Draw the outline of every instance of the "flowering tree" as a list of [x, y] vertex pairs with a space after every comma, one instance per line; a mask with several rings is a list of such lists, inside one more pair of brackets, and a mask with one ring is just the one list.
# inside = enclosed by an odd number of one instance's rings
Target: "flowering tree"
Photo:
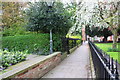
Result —
[[98, 2], [98, 5], [96, 7], [97, 12], [96, 16], [98, 17], [96, 17], [100, 24], [104, 24], [108, 26], [109, 28], [110, 26], [110, 29], [114, 36], [113, 41], [113, 48], [116, 48], [117, 46], [117, 33], [120, 26], [119, 22], [118, 24], [120, 16], [119, 12], [120, 6], [120, 0], [119, 2], [115, 1], [117, 2], [113, 1], [115, 2]]

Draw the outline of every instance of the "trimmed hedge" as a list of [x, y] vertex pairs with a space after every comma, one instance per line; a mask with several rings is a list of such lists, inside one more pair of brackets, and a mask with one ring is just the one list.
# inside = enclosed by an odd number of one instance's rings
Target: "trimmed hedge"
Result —
[[[9, 36], [4, 36], [2, 39], [2, 46], [3, 50], [8, 50], [9, 52], [14, 51], [27, 51], [28, 53], [39, 54], [41, 55], [42, 54], [44, 55], [49, 53], [50, 49], [50, 42], [49, 42], [50, 40], [49, 33], [33, 33], [25, 35]], [[61, 38], [59, 34], [53, 34], [53, 51], [61, 51], [62, 49], [62, 43]], [[76, 42], [80, 44], [80, 39], [79, 41]], [[71, 41], [70, 40], [70, 45], [72, 45]]]
[[[2, 38], [2, 46], [3, 50], [14, 51], [27, 51], [29, 53], [40, 54], [44, 54], [42, 55], [49, 53], [50, 46], [49, 43], [50, 45], [49, 39], [50, 41], [49, 34], [50, 33], [33, 33], [31, 34], [23, 35], [11, 36], [7, 36]], [[60, 35], [53, 34], [53, 51], [61, 51], [61, 43], [62, 45], [61, 40], [59, 36]]]
[[28, 53], [34, 53], [40, 51], [45, 48], [47, 48], [44, 50], [48, 50], [48, 47], [47, 47], [49, 44], [49, 34], [41, 34], [43, 33], [38, 34], [34, 33], [34, 34], [23, 35], [13, 36], [7, 36], [2, 38], [2, 46], [3, 50], [14, 51], [28, 51]]

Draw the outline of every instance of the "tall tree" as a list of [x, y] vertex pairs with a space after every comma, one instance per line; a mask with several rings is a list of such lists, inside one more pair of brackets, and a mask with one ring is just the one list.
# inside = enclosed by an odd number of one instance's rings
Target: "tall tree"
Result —
[[5, 27], [9, 28], [15, 23], [19, 22], [23, 22], [23, 18], [22, 14], [23, 16], [22, 11], [22, 5], [20, 3], [16, 2], [2, 2], [2, 11], [3, 13], [2, 17], [2, 21]]
[[49, 33], [49, 30], [52, 29], [53, 33], [57, 33], [61, 34], [65, 36], [67, 33], [70, 27], [72, 27], [72, 26], [74, 23], [72, 17], [72, 13], [67, 10], [61, 2], [55, 2], [53, 6], [50, 8], [48, 7], [46, 2], [36, 2], [38, 3], [30, 4], [30, 8], [27, 10], [28, 20], [29, 20], [28, 29], [31, 31], [37, 31], [37, 32], [41, 31]]
[[104, 36], [104, 42], [106, 42], [109, 35], [110, 37], [112, 34], [112, 32], [108, 29], [110, 28], [100, 27], [93, 27], [95, 26], [90, 27], [90, 25], [86, 25], [86, 30], [85, 30], [87, 35], [89, 35], [91, 37], [98, 36], [99, 37]]
[[113, 48], [116, 48], [117, 46], [117, 33], [118, 29], [120, 26], [119, 22], [118, 24], [119, 21], [118, 21], [120, 17], [119, 13], [118, 15], [119, 11], [120, 1], [119, 2], [115, 1], [113, 2], [98, 2], [98, 6], [96, 6], [98, 12], [97, 15], [98, 13], [97, 19], [99, 19], [99, 22], [106, 24], [110, 27], [110, 29], [114, 36], [113, 41]]

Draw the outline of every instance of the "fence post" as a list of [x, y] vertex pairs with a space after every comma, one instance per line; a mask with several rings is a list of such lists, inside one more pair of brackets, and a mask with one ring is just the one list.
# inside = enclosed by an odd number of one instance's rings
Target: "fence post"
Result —
[[76, 40], [74, 40], [74, 46], [78, 46], [76, 44]]
[[117, 59], [116, 61], [116, 65], [115, 72], [116, 70], [115, 75], [115, 79], [118, 80], [119, 78], [118, 79], [119, 75], [117, 68]]
[[114, 67], [113, 58], [110, 60], [112, 60], [111, 63], [111, 73], [114, 74]]
[[111, 59], [109, 54], [109, 69], [110, 71], [110, 65], [111, 67], [110, 62], [111, 61], [110, 58]]
[[75, 47], [74, 46], [74, 40], [72, 40], [72, 47], [71, 48]]
[[65, 38], [67, 39], [67, 53], [70, 54], [69, 49], [69, 38]]
[[66, 38], [63, 37], [61, 38], [62, 42], [62, 50], [63, 52], [66, 51]]

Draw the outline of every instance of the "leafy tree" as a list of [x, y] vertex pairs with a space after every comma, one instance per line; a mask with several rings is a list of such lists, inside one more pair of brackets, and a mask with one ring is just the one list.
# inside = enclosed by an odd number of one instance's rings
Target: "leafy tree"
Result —
[[104, 41], [106, 42], [107, 41], [107, 37], [112, 35], [112, 32], [108, 29], [110, 28], [100, 27], [93, 27], [95, 26], [90, 27], [88, 24], [86, 27], [86, 34], [90, 36], [91, 37], [97, 36], [100, 37], [100, 36], [104, 36]]
[[112, 35], [112, 33], [108, 28], [104, 28], [102, 31], [102, 35], [104, 36], [104, 41], [106, 42], [109, 35], [110, 37]]
[[22, 10], [21, 12], [22, 8], [23, 7], [19, 4], [21, 3], [15, 2], [2, 2], [2, 9], [3, 13], [2, 17], [2, 21], [5, 27], [6, 26], [8, 28], [10, 28], [11, 25], [17, 22], [23, 21], [22, 14]]
[[88, 36], [92, 37], [92, 32], [88, 23], [85, 28], [86, 30], [85, 31], [86, 35], [90, 35]]
[[70, 27], [72, 27], [73, 23], [72, 21], [74, 20], [70, 17], [72, 17], [72, 13], [67, 10], [62, 3], [58, 2], [54, 2], [54, 4], [50, 9], [47, 5], [46, 2], [36, 2], [38, 3], [30, 4], [30, 8], [26, 11], [27, 13], [29, 23], [27, 28], [29, 28], [27, 29], [31, 31], [35, 31], [39, 32], [40, 31], [48, 33], [50, 29], [51, 30], [52, 28], [53, 33], [58, 33], [65, 36], [67, 33]]
[[25, 21], [23, 9], [23, 4], [25, 3], [13, 2], [2, 2], [2, 13], [3, 11], [2, 18], [2, 22], [4, 26], [4, 30], [3, 35], [14, 35], [18, 33], [22, 33], [24, 29], [25, 30], [24, 28], [23, 30], [23, 26], [24, 26], [26, 22]]
[[118, 1], [113, 1], [115, 2], [98, 2], [98, 6], [96, 6], [97, 13], [96, 17], [98, 21], [105, 24], [110, 27], [110, 29], [114, 36], [113, 43], [113, 48], [116, 48], [117, 46], [117, 33], [118, 29], [120, 26], [119, 22], [118, 24], [120, 15], [117, 13], [119, 12], [118, 9], [119, 11], [120, 1], [116, 2]]
[[102, 30], [102, 28], [97, 27], [93, 26], [95, 25], [91, 26], [88, 24], [87, 26], [86, 24], [85, 30], [86, 28], [85, 32], [86, 30], [86, 35], [89, 35], [91, 37], [98, 36], [102, 36], [101, 32]]

